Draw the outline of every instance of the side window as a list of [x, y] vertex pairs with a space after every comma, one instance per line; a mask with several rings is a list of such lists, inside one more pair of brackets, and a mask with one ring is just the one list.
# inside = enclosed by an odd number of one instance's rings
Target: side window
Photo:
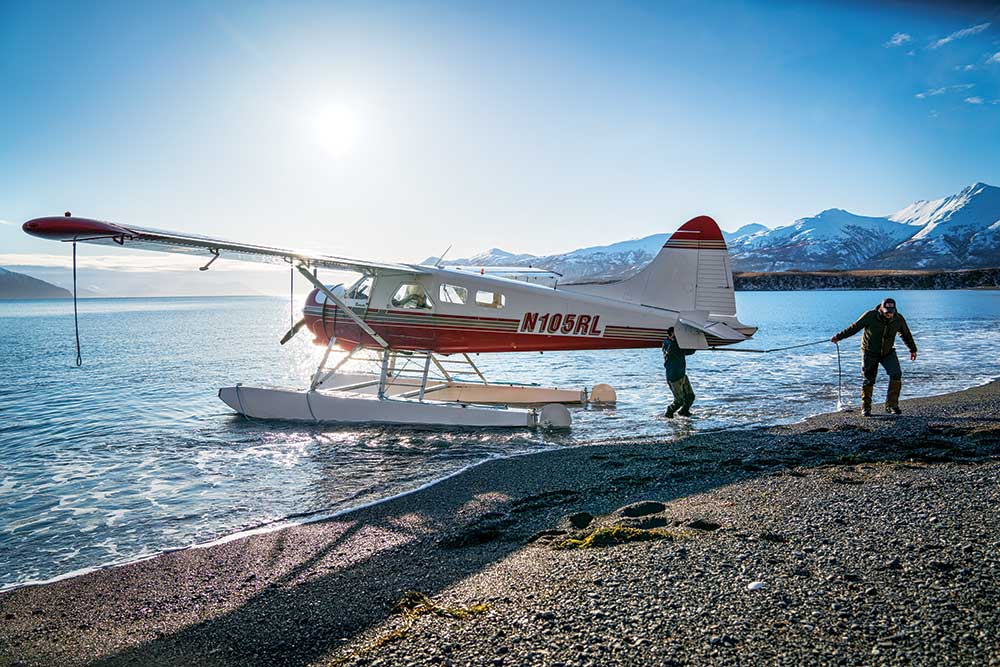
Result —
[[400, 286], [396, 291], [390, 301], [393, 307], [405, 309], [430, 309], [432, 305], [423, 286], [416, 283], [408, 283]]
[[439, 295], [441, 302], [455, 304], [465, 304], [468, 300], [468, 288], [444, 283], [440, 285]]
[[505, 297], [503, 294], [496, 292], [480, 290], [476, 292], [476, 304], [480, 306], [497, 309], [505, 307]]
[[353, 285], [347, 293], [347, 297], [349, 298], [361, 300], [367, 300], [369, 297], [370, 290], [373, 283], [373, 277], [364, 277]]

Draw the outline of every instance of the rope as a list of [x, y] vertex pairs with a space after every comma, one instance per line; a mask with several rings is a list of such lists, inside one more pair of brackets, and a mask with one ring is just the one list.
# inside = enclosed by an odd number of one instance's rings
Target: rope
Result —
[[844, 406], [842, 398], [842, 371], [839, 341], [836, 342], [838, 371], [838, 410], [843, 410]]
[[756, 353], [769, 353], [788, 350], [796, 349], [828, 342], [829, 339], [821, 339], [821, 340], [784, 347], [767, 349], [749, 349], [727, 348], [712, 347], [708, 349], [712, 351], [729, 352]]
[[73, 247], [73, 298], [74, 320], [76, 347], [76, 358], [75, 362], [77, 367], [82, 366], [82, 360], [78, 321], [77, 294], [77, 244], [74, 240]]
[[290, 327], [294, 329], [294, 278], [295, 270], [293, 265], [290, 269], [290, 299], [289, 303], [290, 315]]

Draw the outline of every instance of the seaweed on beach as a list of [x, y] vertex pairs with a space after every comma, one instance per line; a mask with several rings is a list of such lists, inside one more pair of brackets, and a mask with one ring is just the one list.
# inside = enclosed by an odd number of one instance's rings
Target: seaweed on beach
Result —
[[412, 618], [416, 618], [424, 615], [431, 614], [441, 617], [463, 620], [474, 614], [480, 614], [489, 610], [490, 605], [483, 603], [476, 603], [463, 607], [459, 606], [447, 607], [434, 602], [427, 594], [417, 591], [406, 591], [393, 608], [393, 612]]
[[608, 547], [634, 542], [641, 542], [661, 540], [672, 540], [683, 539], [689, 536], [683, 531], [674, 529], [654, 528], [641, 528], [619, 525], [600, 527], [580, 537], [567, 539], [557, 545], [556, 549], [586, 549]]

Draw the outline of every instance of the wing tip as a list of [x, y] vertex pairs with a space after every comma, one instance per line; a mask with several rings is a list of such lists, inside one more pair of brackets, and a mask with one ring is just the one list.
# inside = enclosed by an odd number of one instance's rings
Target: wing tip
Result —
[[22, 231], [32, 236], [49, 240], [66, 241], [124, 236], [130, 236], [132, 232], [122, 227], [110, 223], [84, 218], [64, 215], [42, 217], [29, 220], [22, 225]]

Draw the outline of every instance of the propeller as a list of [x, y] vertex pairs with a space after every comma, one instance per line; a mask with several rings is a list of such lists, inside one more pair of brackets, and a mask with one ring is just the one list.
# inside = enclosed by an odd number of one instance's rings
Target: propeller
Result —
[[285, 344], [290, 340], [305, 326], [306, 322], [304, 317], [298, 321], [285, 333], [280, 342], [281, 346]]

